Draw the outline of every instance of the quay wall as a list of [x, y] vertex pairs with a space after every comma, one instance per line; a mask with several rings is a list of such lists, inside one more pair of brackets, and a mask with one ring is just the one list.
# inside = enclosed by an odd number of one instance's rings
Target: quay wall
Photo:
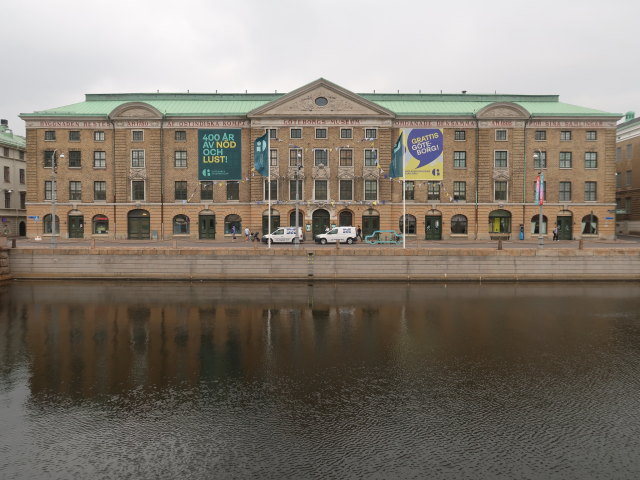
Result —
[[481, 249], [413, 248], [403, 249], [306, 249], [280, 248], [266, 249], [134, 248], [89, 248], [25, 249], [9, 249], [10, 274], [15, 279], [132, 279], [165, 280], [308, 280], [373, 281], [493, 281], [640, 280], [640, 248], [551, 249], [546, 250], [533, 248], [497, 250]]

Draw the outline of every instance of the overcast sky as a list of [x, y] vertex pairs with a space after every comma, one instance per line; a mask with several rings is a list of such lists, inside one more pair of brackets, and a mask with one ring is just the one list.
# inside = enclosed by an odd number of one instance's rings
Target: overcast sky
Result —
[[539, 0], [531, 1], [509, 0], [319, 0], [170, 0], [2, 0], [2, 71], [1, 78], [0, 117], [8, 119], [14, 132], [24, 136], [25, 126], [17, 115], [84, 101], [85, 93], [162, 92], [288, 92], [322, 77], [354, 92], [457, 93], [464, 89], [471, 93], [558, 94], [563, 102], [619, 113], [631, 110], [640, 114], [640, 38], [639, 34], [640, 2], [633, 0]]

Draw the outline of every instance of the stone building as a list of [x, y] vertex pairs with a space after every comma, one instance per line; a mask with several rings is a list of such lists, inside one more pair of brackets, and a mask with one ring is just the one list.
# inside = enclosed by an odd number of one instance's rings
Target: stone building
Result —
[[619, 124], [617, 129], [616, 174], [617, 234], [633, 234], [640, 235], [640, 118], [634, 118], [634, 113], [628, 112], [624, 122]]
[[26, 235], [26, 164], [25, 156], [26, 146], [26, 140], [23, 136], [14, 135], [8, 124], [8, 120], [2, 119], [0, 123], [0, 169], [2, 173], [0, 180], [0, 235], [15, 237]]
[[[266, 232], [269, 217], [273, 225], [294, 225], [297, 205], [307, 241], [330, 225], [361, 225], [365, 235], [377, 230], [406, 230], [409, 239], [462, 239], [519, 238], [522, 227], [524, 238], [538, 237], [542, 209], [542, 235], [549, 239], [553, 226], [559, 225], [561, 239], [591, 237], [614, 238], [615, 224], [608, 211], [615, 208], [615, 152], [616, 122], [621, 115], [561, 103], [555, 95], [402, 94], [356, 94], [322, 78], [286, 94], [91, 94], [81, 103], [21, 115], [27, 127], [28, 203], [29, 224], [28, 236], [50, 236], [52, 206], [63, 238], [91, 237], [125, 239], [186, 237], [214, 241], [229, 238], [232, 228]], [[401, 133], [405, 151], [416, 156], [422, 151], [440, 150], [436, 160], [415, 158], [407, 177], [389, 177], [393, 148]], [[254, 141], [268, 131], [271, 183], [254, 169]], [[543, 173], [544, 206], [535, 200], [536, 179]], [[271, 192], [271, 217], [267, 209]]]

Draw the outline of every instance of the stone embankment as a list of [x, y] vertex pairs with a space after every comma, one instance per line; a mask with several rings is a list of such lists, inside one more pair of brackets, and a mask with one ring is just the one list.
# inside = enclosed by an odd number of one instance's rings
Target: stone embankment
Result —
[[9, 257], [11, 275], [16, 279], [134, 279], [157, 280], [307, 280], [372, 281], [517, 281], [613, 280], [640, 280], [640, 248], [574, 249], [548, 249], [524, 248], [499, 250], [475, 248], [426, 248], [386, 249], [377, 248], [339, 249], [284, 248], [269, 249], [197, 248], [103, 248], [11, 249]]

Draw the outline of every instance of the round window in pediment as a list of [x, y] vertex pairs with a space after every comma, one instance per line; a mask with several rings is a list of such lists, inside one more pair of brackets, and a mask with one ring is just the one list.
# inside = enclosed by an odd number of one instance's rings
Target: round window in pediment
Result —
[[320, 96], [315, 99], [315, 104], [318, 106], [326, 106], [328, 103], [328, 99], [325, 97]]

